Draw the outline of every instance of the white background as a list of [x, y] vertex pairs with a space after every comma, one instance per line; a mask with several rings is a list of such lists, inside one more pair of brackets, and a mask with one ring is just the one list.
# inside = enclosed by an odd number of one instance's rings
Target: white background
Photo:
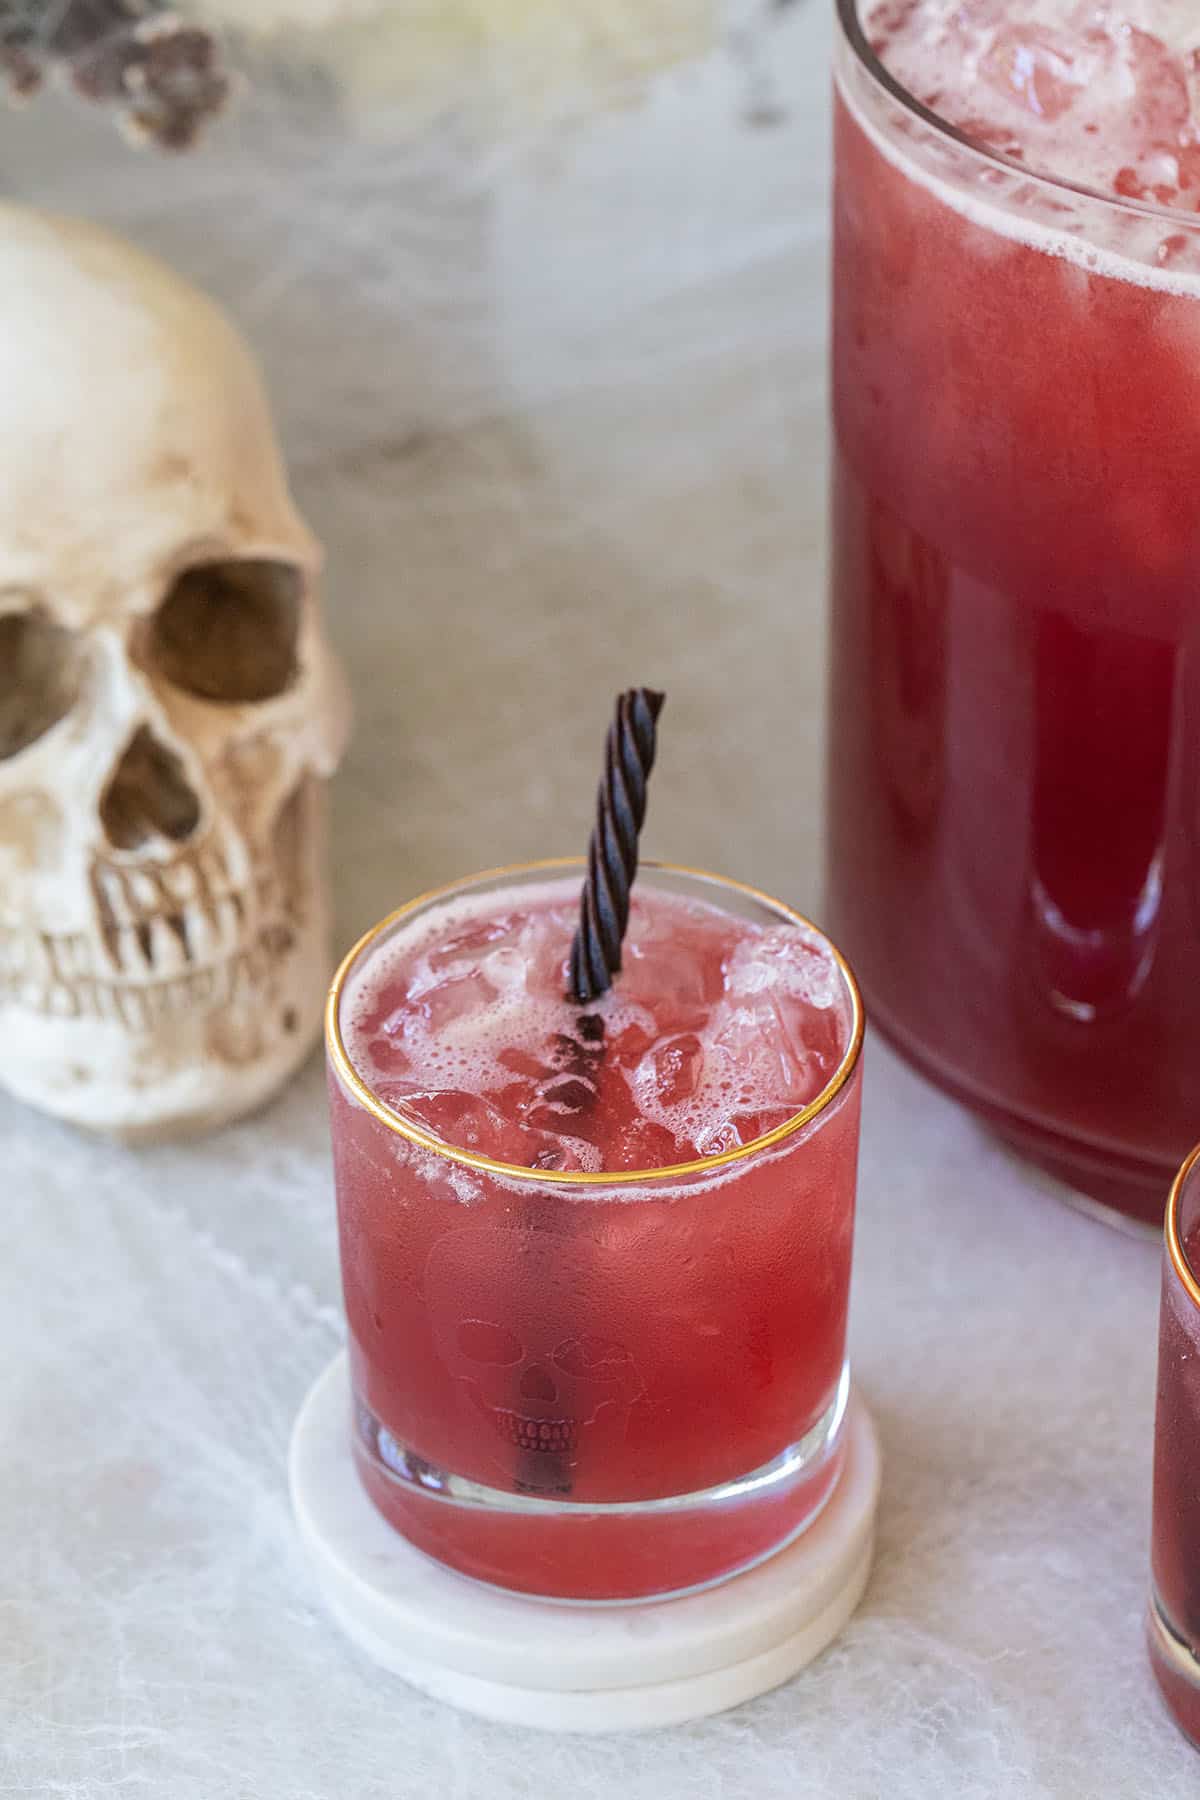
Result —
[[[463, 1719], [366, 1665], [324, 1618], [290, 1523], [283, 1460], [294, 1410], [341, 1338], [323, 1079], [317, 1060], [267, 1113], [198, 1145], [136, 1152], [94, 1143], [0, 1101], [0, 1794], [212, 1800], [610, 1800], [756, 1795], [764, 1800], [1018, 1800], [1195, 1794], [1200, 1766], [1160, 1711], [1142, 1653], [1158, 1251], [1078, 1217], [877, 1045], [869, 1056], [852, 1337], [855, 1369], [881, 1427], [887, 1464], [877, 1572], [845, 1639], [794, 1685], [722, 1719], [642, 1739], [556, 1740]], [[298, 102], [248, 100], [202, 156], [174, 163], [127, 152], [107, 125], [51, 101], [0, 119], [0, 183], [22, 197], [113, 221], [225, 298], [263, 357], [302, 505], [328, 546], [331, 629], [356, 689], [359, 729], [335, 791], [334, 868], [340, 944], [411, 893], [479, 866], [584, 847], [602, 727], [614, 688], [642, 680], [670, 690], [647, 839], [651, 851], [746, 878], [817, 910], [822, 715], [828, 18], [813, 0], [740, 29], [731, 45], [611, 96], [485, 117], [465, 87], [411, 110], [351, 91], [335, 136], [305, 134]]]

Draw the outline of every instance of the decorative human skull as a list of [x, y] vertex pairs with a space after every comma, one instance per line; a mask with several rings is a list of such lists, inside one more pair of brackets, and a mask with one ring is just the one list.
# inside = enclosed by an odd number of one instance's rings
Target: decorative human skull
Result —
[[258, 1105], [302, 1059], [318, 1030], [327, 971], [327, 907], [323, 887], [322, 786], [342, 751], [349, 716], [343, 682], [323, 636], [315, 595], [320, 551], [292, 506], [255, 364], [222, 312], [165, 267], [94, 227], [0, 204], [0, 290], [6, 295], [0, 373], [9, 424], [0, 491], [0, 1081], [21, 1097], [76, 1123], [133, 1136], [214, 1124]]
[[480, 1226], [454, 1231], [437, 1242], [427, 1264], [424, 1285], [437, 1351], [466, 1405], [487, 1422], [492, 1459], [508, 1480], [537, 1491], [562, 1488], [581, 1459], [601, 1460], [624, 1440], [631, 1407], [643, 1391], [643, 1382], [627, 1349], [603, 1331], [596, 1302], [613, 1288], [603, 1264], [614, 1254], [598, 1241]]

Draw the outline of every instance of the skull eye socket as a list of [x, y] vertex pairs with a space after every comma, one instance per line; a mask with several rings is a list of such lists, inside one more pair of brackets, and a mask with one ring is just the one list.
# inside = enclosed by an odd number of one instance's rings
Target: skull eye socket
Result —
[[552, 1362], [563, 1372], [576, 1377], [594, 1376], [610, 1373], [630, 1362], [629, 1353], [620, 1345], [610, 1340], [591, 1334], [585, 1334], [569, 1340], [555, 1351]]
[[150, 650], [155, 666], [171, 684], [200, 699], [230, 704], [266, 701], [284, 693], [296, 678], [303, 577], [295, 566], [264, 559], [201, 563], [184, 571], [164, 598], [152, 622]]
[[39, 607], [27, 611], [0, 613], [0, 760], [7, 760], [39, 739], [70, 711], [79, 693], [81, 668], [76, 642], [71, 633], [48, 618]]
[[513, 1332], [502, 1326], [479, 1320], [467, 1320], [460, 1323], [457, 1334], [458, 1347], [462, 1355], [471, 1361], [488, 1364], [508, 1366], [520, 1362], [524, 1353], [522, 1343]]

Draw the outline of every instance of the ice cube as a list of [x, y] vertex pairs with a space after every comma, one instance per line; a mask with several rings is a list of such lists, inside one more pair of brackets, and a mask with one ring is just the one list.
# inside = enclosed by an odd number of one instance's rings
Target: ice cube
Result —
[[406, 1003], [407, 985], [404, 980], [393, 979], [383, 982], [377, 992], [356, 993], [350, 1023], [361, 1042], [381, 1032], [394, 1035], [401, 1031], [407, 1010]]
[[635, 1021], [626, 1026], [612, 1038], [610, 1045], [610, 1056], [622, 1067], [636, 1066], [655, 1040], [655, 1033], [642, 1024]]
[[787, 1120], [795, 1109], [791, 1107], [778, 1107], [736, 1113], [699, 1135], [696, 1147], [702, 1156], [714, 1155], [749, 1144], [768, 1133]]
[[721, 990], [721, 956], [729, 935], [727, 922], [715, 918], [712, 923], [699, 912], [688, 913], [685, 933], [681, 933], [676, 917], [655, 915], [635, 902], [631, 910], [630, 926], [622, 952], [621, 999], [638, 1003], [653, 1016], [658, 1035], [696, 1028]]
[[536, 1170], [558, 1170], [563, 1168], [565, 1164], [565, 1152], [559, 1147], [547, 1147], [540, 1150], [532, 1159], [529, 1166]]
[[1124, 165], [1117, 172], [1113, 180], [1113, 190], [1119, 197], [1140, 201], [1155, 201], [1162, 205], [1171, 205], [1179, 198], [1180, 174], [1177, 160], [1167, 152], [1146, 156], [1136, 165]]
[[636, 1073], [634, 1080], [635, 1093], [643, 1109], [654, 1105], [671, 1108], [695, 1096], [704, 1068], [704, 1056], [700, 1040], [689, 1032], [657, 1045], [645, 1056]]
[[539, 1145], [531, 1144], [530, 1135], [496, 1106], [480, 1095], [457, 1089], [425, 1090], [403, 1094], [398, 1103], [400, 1109], [447, 1143], [501, 1161], [527, 1165]]
[[1013, 9], [1013, 0], [960, 0], [954, 8], [953, 19], [958, 26], [970, 25], [979, 30], [1003, 24]]
[[741, 1140], [732, 1121], [721, 1121], [701, 1131], [696, 1137], [695, 1146], [699, 1157], [707, 1157], [722, 1154], [740, 1146]]
[[1190, 234], [1182, 233], [1172, 233], [1162, 239], [1156, 249], [1156, 258], [1160, 266], [1169, 268], [1177, 266], [1186, 260], [1196, 249]]
[[636, 1119], [622, 1127], [605, 1151], [604, 1168], [615, 1170], [647, 1170], [669, 1167], [672, 1163], [687, 1160], [687, 1156], [673, 1133], [661, 1124], [643, 1118]]
[[698, 1154], [703, 1157], [718, 1155], [738, 1148], [751, 1141], [757, 1133], [752, 1131], [749, 1136], [743, 1135], [742, 1122], [744, 1115], [738, 1115], [712, 1125], [697, 1135], [696, 1146]]
[[780, 926], [739, 944], [727, 964], [724, 980], [725, 994], [741, 999], [775, 992], [814, 1009], [836, 1007], [842, 992], [839, 969], [818, 940], [806, 937], [797, 927]]
[[1180, 148], [1176, 159], [1179, 184], [1182, 190], [1193, 197], [1200, 188], [1200, 143], [1193, 143]]
[[1157, 37], [1123, 21], [1116, 35], [1116, 41], [1134, 90], [1134, 98], [1125, 115], [1138, 143], [1148, 149], [1154, 146], [1177, 148], [1181, 145], [1191, 117], [1191, 99], [1185, 62], [1175, 54]]
[[999, 93], [1013, 99], [1035, 117], [1049, 121], [1057, 120], [1075, 106], [1096, 76], [1098, 60], [1096, 47], [1043, 26], [1014, 24], [999, 30], [979, 66], [980, 78]]
[[840, 1008], [815, 1009], [806, 1003], [786, 995], [778, 998], [779, 1012], [791, 1042], [808, 1061], [822, 1084], [830, 1078], [836, 1069], [847, 1043], [848, 1030]]
[[548, 999], [559, 999], [566, 993], [568, 985], [568, 966], [572, 939], [576, 923], [575, 915], [568, 908], [552, 906], [527, 920], [516, 946], [523, 963], [525, 985], [528, 992]]
[[524, 1125], [532, 1108], [538, 1103], [540, 1092], [540, 1082], [524, 1077], [489, 1091], [489, 1097], [505, 1117]]
[[737, 1004], [727, 1003], [715, 1013], [704, 1048], [722, 1064], [730, 1091], [756, 1107], [781, 1105], [799, 1108], [817, 1095], [825, 1079], [820, 1057], [814, 1056], [795, 1029], [798, 1021], [789, 1017], [777, 996], [768, 992]]
[[484, 978], [501, 994], [519, 995], [526, 989], [529, 972], [528, 959], [518, 943], [505, 943], [487, 953], [481, 960], [480, 971]]
[[424, 990], [420, 995], [417, 1008], [433, 1034], [438, 1034], [472, 1014], [484, 1010], [497, 998], [497, 990], [479, 970], [466, 974], [452, 976]]
[[367, 1053], [375, 1069], [393, 1074], [400, 1074], [411, 1068], [411, 1060], [404, 1048], [390, 1035], [382, 1033], [370, 1039], [366, 1047]]
[[582, 1170], [585, 1166], [578, 1142], [547, 1134], [542, 1137], [542, 1146], [530, 1160], [529, 1165], [532, 1169], [571, 1172]]
[[501, 946], [516, 943], [528, 921], [528, 914], [499, 914], [493, 918], [473, 920], [442, 941], [428, 955], [428, 965], [431, 971], [465, 973], [480, 966], [484, 957]]
[[523, 1113], [524, 1123], [540, 1132], [548, 1132], [557, 1137], [565, 1131], [589, 1131], [593, 1125], [597, 1094], [595, 1081], [585, 1075], [560, 1074], [536, 1088]]
[[566, 1075], [547, 1082], [541, 1092], [542, 1103], [552, 1111], [561, 1114], [572, 1114], [580, 1112], [592, 1104], [596, 1097], [596, 1083], [585, 1075]]

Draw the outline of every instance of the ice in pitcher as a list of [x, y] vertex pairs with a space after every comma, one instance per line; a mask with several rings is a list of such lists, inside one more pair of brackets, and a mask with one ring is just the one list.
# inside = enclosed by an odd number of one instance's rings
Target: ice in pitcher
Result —
[[867, 34], [878, 55], [911, 93], [978, 142], [1039, 170], [1124, 198], [1200, 211], [1200, 11], [1191, 0], [1126, 0], [1118, 5], [1079, 0], [883, 0], [864, 11]]

